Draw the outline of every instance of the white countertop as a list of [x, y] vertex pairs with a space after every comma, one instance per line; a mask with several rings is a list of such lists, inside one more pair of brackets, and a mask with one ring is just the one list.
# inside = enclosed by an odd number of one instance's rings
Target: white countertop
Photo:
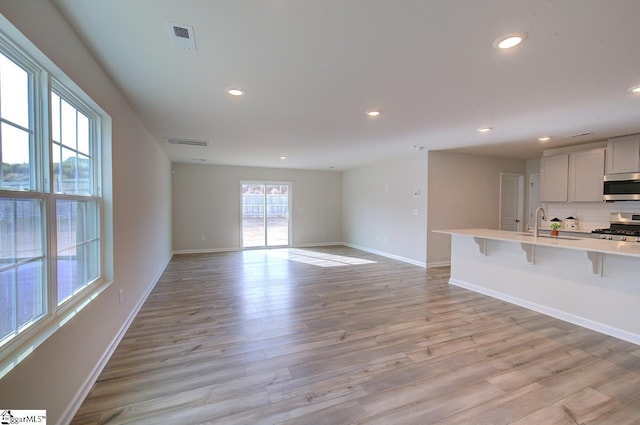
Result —
[[557, 248], [577, 250], [635, 257], [640, 257], [640, 243], [636, 242], [625, 242], [586, 238], [580, 238], [562, 235], [559, 237], [552, 237], [546, 236], [534, 237], [532, 233], [528, 233], [479, 228], [473, 228], [471, 229], [457, 229], [433, 230], [433, 232], [446, 234], [470, 236], [483, 239], [515, 242], [539, 246], [548, 246]]

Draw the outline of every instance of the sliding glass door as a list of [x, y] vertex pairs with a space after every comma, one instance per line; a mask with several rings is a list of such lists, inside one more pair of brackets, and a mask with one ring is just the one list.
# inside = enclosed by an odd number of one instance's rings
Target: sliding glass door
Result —
[[243, 182], [241, 186], [242, 210], [242, 248], [253, 248], [283, 246], [290, 246], [290, 234], [289, 211], [291, 187], [290, 183]]

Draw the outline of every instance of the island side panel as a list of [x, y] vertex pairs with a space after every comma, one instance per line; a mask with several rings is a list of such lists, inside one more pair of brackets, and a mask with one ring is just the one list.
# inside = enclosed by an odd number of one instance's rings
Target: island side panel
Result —
[[451, 276], [450, 283], [504, 300], [610, 335], [635, 343], [640, 345], [640, 258], [608, 254], [603, 255], [603, 277], [593, 275], [590, 262], [586, 251], [564, 249], [547, 246], [535, 246], [535, 264], [527, 263], [527, 256], [520, 243], [487, 239], [485, 256], [480, 252], [479, 247], [473, 236], [452, 234]]

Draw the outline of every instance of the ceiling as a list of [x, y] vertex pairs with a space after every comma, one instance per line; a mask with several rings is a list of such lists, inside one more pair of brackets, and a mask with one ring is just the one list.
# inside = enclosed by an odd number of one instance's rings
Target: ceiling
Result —
[[[537, 157], [543, 149], [602, 140], [608, 137], [640, 132], [640, 95], [630, 93], [628, 88], [640, 84], [639, 24], [640, 0], [562, 0], [259, 0], [52, 0], [125, 95], [172, 161], [308, 169], [347, 169], [390, 157], [410, 154], [412, 146], [527, 159]], [[197, 50], [191, 51], [174, 47], [167, 23], [193, 26]], [[527, 32], [528, 38], [519, 46], [507, 51], [492, 47], [498, 36], [518, 31]], [[209, 141], [208, 147], [168, 145], [165, 137]], [[246, 90], [243, 97], [232, 97], [225, 91], [232, 86]], [[365, 113], [372, 108], [383, 111], [377, 119], [369, 118]], [[484, 135], [476, 130], [486, 125], [493, 129]], [[544, 144], [536, 139], [541, 136], [553, 137]]]

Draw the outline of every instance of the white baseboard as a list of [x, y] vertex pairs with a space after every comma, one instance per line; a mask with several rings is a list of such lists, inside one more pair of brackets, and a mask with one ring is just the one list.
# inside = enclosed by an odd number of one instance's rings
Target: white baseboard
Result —
[[172, 255], [191, 254], [202, 254], [213, 253], [228, 252], [241, 251], [241, 248], [209, 248], [205, 249], [200, 249], [180, 250], [176, 250], [172, 251]]
[[341, 242], [327, 242], [323, 243], [315, 243], [301, 244], [297, 244], [292, 247], [296, 248], [303, 248], [324, 247], [337, 246], [341, 246], [345, 245]]
[[442, 262], [435, 262], [427, 263], [427, 268], [436, 267], [452, 266], [450, 261], [444, 261]]
[[374, 254], [382, 256], [388, 258], [400, 261], [407, 263], [424, 268], [427, 268], [426, 262], [422, 262], [407, 258], [388, 253], [356, 245], [347, 243], [342, 243], [342, 245]]
[[640, 335], [626, 331], [598, 322], [557, 309], [538, 304], [489, 289], [467, 282], [451, 278], [449, 284], [460, 287], [517, 305], [579, 326], [607, 335], [639, 345], [640, 345]]
[[[213, 248], [201, 249], [179, 250], [174, 250], [173, 253], [174, 255], [187, 254], [206, 254], [211, 253], [232, 252], [243, 251], [243, 248], [235, 247], [233, 248]], [[325, 243], [320, 243], [298, 244], [292, 245], [291, 248], [303, 248], [324, 247], [328, 246], [345, 245], [340, 242], [323, 242]], [[270, 247], [266, 248], [254, 248], [257, 249], [277, 249], [288, 248], [286, 247]]]
[[171, 259], [171, 256], [163, 267], [150, 283], [147, 289], [118, 332], [107, 349], [103, 354], [94, 368], [76, 394], [72, 401], [67, 407], [61, 416], [61, 418], [57, 425], [69, 424], [75, 415], [94, 384], [122, 339], [149, 295], [159, 280]]

